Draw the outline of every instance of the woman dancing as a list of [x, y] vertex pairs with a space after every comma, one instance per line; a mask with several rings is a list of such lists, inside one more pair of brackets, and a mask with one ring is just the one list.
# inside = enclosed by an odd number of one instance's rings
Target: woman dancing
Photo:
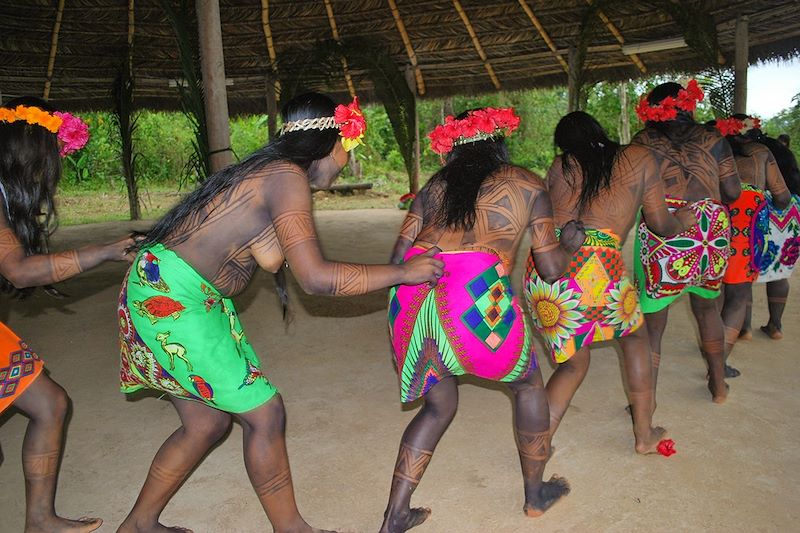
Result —
[[[88, 140], [88, 127], [77, 118], [67, 113], [57, 112], [42, 100], [30, 96], [9, 100], [0, 110], [0, 255], [0, 290], [18, 297], [27, 297], [37, 286], [44, 286], [71, 278], [106, 261], [122, 261], [126, 259], [125, 249], [134, 243], [128, 238], [106, 245], [97, 245], [56, 253], [49, 253], [49, 238], [57, 226], [54, 198], [62, 170], [60, 158], [83, 147]], [[28, 344], [0, 321], [0, 413], [13, 406], [30, 419], [22, 445], [22, 460], [26, 491], [25, 533], [63, 532], [79, 533], [93, 531], [103, 523], [99, 518], [66, 519], [56, 515], [55, 494], [59, 467], [64, 445], [64, 429], [70, 401], [64, 389], [43, 371], [44, 363]]]
[[118, 531], [125, 532], [168, 531], [157, 522], [162, 510], [194, 467], [229, 428], [233, 415], [242, 423], [244, 438], [244, 462], [251, 482], [275, 532], [317, 532], [303, 520], [296, 505], [285, 444], [285, 413], [281, 396], [263, 372], [257, 355], [248, 341], [230, 298], [245, 289], [257, 266], [274, 273], [286, 262], [301, 286], [309, 294], [356, 295], [398, 284], [436, 283], [442, 272], [442, 263], [424, 255], [404, 265], [367, 265], [326, 261], [321, 253], [312, 217], [311, 186], [328, 187], [347, 162], [349, 149], [361, 141], [366, 125], [357, 103], [338, 107], [325, 95], [310, 93], [291, 99], [282, 110], [283, 126], [280, 136], [242, 161], [217, 173], [166, 215], [149, 232], [122, 287], [119, 304], [121, 351], [121, 388], [128, 393], [145, 387], [168, 392], [183, 424], [165, 442], [156, 455], [136, 503]]
[[513, 259], [526, 230], [531, 233], [532, 251], [549, 280], [562, 275], [569, 257], [584, 238], [578, 223], [566, 223], [560, 244], [553, 225], [552, 209], [546, 188], [539, 177], [510, 163], [504, 140], [520, 123], [512, 109], [484, 108], [463, 113], [456, 118], [450, 117], [429, 135], [433, 150], [444, 155], [446, 164], [433, 176], [414, 201], [403, 224], [391, 260], [401, 265], [431, 250], [442, 250], [435, 256], [445, 263], [445, 276], [436, 286], [400, 287], [390, 290], [389, 317], [390, 333], [399, 377], [402, 403], [424, 398], [422, 408], [403, 433], [381, 532], [394, 533], [408, 530], [429, 518], [430, 508], [410, 508], [410, 498], [420, 481], [438, 443], [457, 412], [458, 397], [456, 376], [468, 374], [508, 384], [514, 398], [515, 432], [523, 476], [525, 497], [524, 512], [529, 516], [539, 516], [570, 490], [565, 479], [554, 477], [542, 483], [542, 474], [549, 455], [548, 408], [530, 334], [523, 312], [511, 290], [510, 275]]
[[543, 278], [538, 259], [532, 255], [528, 261], [525, 288], [535, 325], [542, 335], [558, 367], [547, 383], [551, 435], [555, 433], [573, 397], [588, 371], [591, 343], [618, 338], [623, 353], [633, 422], [636, 452], [643, 454], [656, 452], [666, 430], [652, 426], [655, 390], [651, 372], [651, 357], [646, 329], [641, 327], [644, 321], [635, 289], [625, 273], [621, 249], [641, 207], [652, 230], [659, 235], [672, 236], [694, 225], [696, 221], [692, 211], [684, 208], [673, 217], [666, 207], [658, 162], [647, 149], [637, 146], [623, 147], [609, 139], [597, 120], [583, 112], [573, 112], [562, 118], [555, 130], [555, 143], [563, 153], [553, 161], [547, 176], [557, 226], [571, 219], [580, 219], [586, 227], [586, 239], [572, 258], [566, 276], [554, 281]]

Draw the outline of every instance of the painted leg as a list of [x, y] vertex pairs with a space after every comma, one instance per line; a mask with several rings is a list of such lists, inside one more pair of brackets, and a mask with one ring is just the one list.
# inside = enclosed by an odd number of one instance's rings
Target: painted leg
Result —
[[318, 533], [324, 531], [309, 526], [299, 513], [296, 503], [285, 440], [285, 428], [286, 418], [284, 406], [281, 396], [277, 395], [267, 403], [249, 412], [237, 415], [243, 427], [244, 441], [244, 462], [252, 485], [271, 523], [275, 533]]
[[515, 433], [523, 477], [525, 500], [523, 510], [528, 517], [538, 517], [563, 497], [569, 493], [570, 487], [566, 480], [555, 475], [547, 482], [542, 482], [544, 468], [550, 456], [549, 410], [540, 371], [538, 368], [526, 381], [509, 384], [514, 397]]
[[181, 527], [167, 527], [159, 523], [160, 514], [184, 481], [207, 453], [227, 432], [231, 423], [231, 415], [212, 408], [202, 403], [170, 397], [183, 424], [161, 446], [154, 458], [144, 484], [133, 508], [119, 528], [117, 533], [140, 533], [187, 532], [192, 531]]
[[655, 402], [655, 393], [653, 379], [653, 365], [651, 359], [651, 347], [646, 328], [641, 327], [633, 333], [619, 339], [623, 353], [625, 374], [629, 389], [629, 399], [633, 421], [633, 427], [635, 438], [635, 449], [637, 453], [643, 454], [657, 453], [658, 442], [666, 436], [666, 429], [652, 426], [652, 418]]
[[43, 372], [35, 380], [20, 396], [13, 404], [30, 419], [23, 442], [22, 451], [22, 460], [26, 491], [26, 510], [25, 533], [82, 533], [96, 530], [102, 524], [102, 520], [95, 518], [72, 520], [59, 517], [55, 511], [55, 494], [61, 454], [63, 450], [64, 428], [69, 406], [69, 400], [65, 391], [47, 375]]
[[578, 388], [587, 374], [590, 362], [590, 352], [589, 347], [579, 349], [570, 359], [560, 364], [547, 382], [546, 391], [550, 415], [550, 424], [549, 429], [551, 438], [555, 433]]
[[[656, 391], [660, 364], [662, 339], [666, 328], [669, 312], [669, 306], [657, 312], [645, 315], [646, 331], [650, 346], [652, 370], [653, 390]], [[653, 408], [655, 411], [656, 405], [655, 394], [654, 393]]]
[[721, 316], [718, 311], [716, 299], [705, 299], [693, 294], [690, 295], [691, 308], [696, 320], [701, 338], [701, 352], [708, 365], [708, 388], [712, 395], [712, 402], [720, 404], [726, 401], [729, 387], [725, 382], [724, 347], [725, 331]]
[[782, 317], [788, 297], [790, 287], [788, 279], [767, 282], [767, 296], [769, 312], [770, 317], [768, 323], [759, 329], [774, 340], [779, 340], [783, 338], [782, 329]]
[[752, 304], [753, 300], [752, 289], [752, 284], [750, 284], [750, 288], [747, 295], [747, 302], [745, 308], [745, 313], [743, 323], [738, 336], [738, 341], [747, 341], [752, 340], [752, 326], [751, 322], [752, 318]]
[[410, 508], [410, 499], [421, 479], [431, 459], [436, 446], [454, 417], [457, 409], [458, 401], [457, 383], [455, 378], [450, 377], [444, 379], [429, 390], [424, 398], [424, 405], [407, 427], [402, 438], [393, 477], [389, 499], [380, 533], [397, 533], [406, 531], [422, 523], [431, 515], [430, 508]]
[[726, 377], [736, 377], [740, 375], [740, 371], [726, 364], [728, 360], [739, 335], [744, 320], [748, 298], [752, 285], [751, 283], [739, 283], [737, 284], [726, 284], [724, 294], [724, 302], [721, 314], [725, 329], [724, 337], [725, 341], [725, 373]]

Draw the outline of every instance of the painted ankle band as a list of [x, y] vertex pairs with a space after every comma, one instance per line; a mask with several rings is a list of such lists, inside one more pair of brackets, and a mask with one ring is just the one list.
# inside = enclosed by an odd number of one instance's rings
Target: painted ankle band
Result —
[[731, 345], [736, 344], [739, 336], [740, 328], [734, 328], [725, 326], [724, 329], [724, 333], [725, 343]]
[[550, 453], [550, 445], [551, 439], [549, 430], [544, 432], [539, 432], [533, 433], [517, 430], [516, 435], [517, 443], [520, 456], [532, 460], [539, 461], [548, 460]]
[[768, 297], [767, 299], [768, 303], [773, 303], [786, 304], [788, 298], [784, 297]]
[[660, 365], [661, 354], [655, 352], [651, 352], [651, 364], [653, 368], [658, 369]]
[[291, 487], [292, 481], [290, 470], [288, 467], [271, 477], [259, 485], [254, 484], [254, 489], [259, 498], [263, 498], [271, 496], [289, 487]]
[[416, 448], [402, 443], [399, 452], [397, 462], [395, 467], [394, 476], [416, 486], [419, 482], [426, 468], [432, 457], [433, 452]]
[[712, 354], [724, 351], [724, 340], [711, 340], [709, 341], [702, 341], [701, 346], [702, 351], [706, 354]]
[[60, 451], [56, 450], [45, 454], [28, 454], [23, 459], [23, 467], [25, 479], [34, 480], [43, 479], [55, 476], [57, 472], [59, 459], [60, 455]]

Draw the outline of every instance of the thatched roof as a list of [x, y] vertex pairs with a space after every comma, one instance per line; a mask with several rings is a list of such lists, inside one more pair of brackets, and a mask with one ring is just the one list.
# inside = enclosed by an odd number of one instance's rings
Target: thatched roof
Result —
[[[357, 37], [382, 43], [400, 66], [416, 61], [419, 87], [424, 83], [424, 97], [517, 89], [566, 83], [565, 64], [568, 46], [578, 43], [582, 19], [590, 2], [581, 0], [220, 0], [226, 71], [231, 112], [266, 110], [265, 81], [274, 64], [282, 75], [307, 68], [303, 51], [332, 36], [330, 9], [341, 39]], [[124, 55], [129, 29], [128, 0], [66, 0], [53, 61], [50, 99], [67, 108], [110, 108], [109, 90]], [[658, 71], [698, 69], [708, 65], [691, 48], [639, 54], [642, 67], [621, 52], [619, 40], [612, 32], [616, 29], [627, 44], [682, 37], [682, 30], [672, 17], [658, 7], [659, 1], [613, 0], [599, 3], [609, 24], [593, 14], [597, 27], [590, 37], [586, 62], [587, 80], [633, 78]], [[4, 97], [22, 94], [42, 94], [47, 80], [58, 0], [3, 0], [0, 4], [0, 92]], [[800, 10], [796, 0], [689, 0], [682, 3], [706, 10], [716, 25], [721, 54], [732, 65], [736, 16], [749, 14], [750, 61], [797, 55], [800, 47]], [[135, 0], [133, 60], [137, 105], [156, 108], [178, 108], [177, 91], [169, 81], [182, 77], [174, 33], [158, 0]], [[350, 68], [349, 72], [357, 92], [369, 96], [371, 84], [363, 72]], [[344, 74], [330, 86], [310, 88], [347, 93]], [[271, 61], [265, 31], [271, 32], [275, 62]], [[263, 6], [268, 6], [268, 26], [262, 21]], [[408, 31], [405, 43], [400, 27]]]

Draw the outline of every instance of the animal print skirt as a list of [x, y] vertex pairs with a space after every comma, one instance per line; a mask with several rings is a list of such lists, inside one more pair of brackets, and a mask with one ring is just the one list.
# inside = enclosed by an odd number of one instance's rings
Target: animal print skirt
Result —
[[159, 244], [140, 250], [123, 283], [119, 300], [118, 312], [121, 358], [120, 379], [122, 392], [129, 393], [145, 388], [166, 392], [178, 398], [196, 400], [223, 411], [237, 413], [249, 411], [267, 402], [278, 392], [262, 372], [259, 359], [246, 337], [231, 300], [224, 297], [190, 265], [172, 251]]

